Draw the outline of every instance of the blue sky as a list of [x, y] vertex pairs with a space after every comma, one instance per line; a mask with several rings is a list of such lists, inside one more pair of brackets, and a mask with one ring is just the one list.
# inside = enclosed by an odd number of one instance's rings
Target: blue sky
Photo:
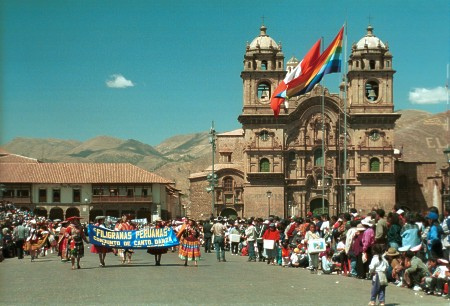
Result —
[[[213, 119], [219, 132], [240, 128], [237, 118], [242, 111], [242, 82], [240, 75], [246, 43], [258, 37], [263, 15], [268, 35], [282, 43], [286, 61], [294, 54], [300, 60], [318, 38], [324, 37], [325, 46], [332, 40], [346, 20], [348, 25], [348, 48], [365, 35], [369, 19], [376, 36], [388, 43], [393, 56], [395, 109], [420, 109], [435, 113], [446, 111], [446, 72], [449, 61], [450, 2], [446, 0], [424, 1], [413, 0], [343, 1], [264, 0], [192, 1], [158, 0], [150, 1], [83, 1], [26, 1], [2, 0], [0, 4], [1, 65], [2, 73], [0, 92], [1, 106], [0, 145], [19, 137], [73, 139], [84, 141], [99, 135], [107, 135], [125, 139], [132, 138], [151, 145], [156, 145], [170, 136], [207, 131]], [[338, 91], [339, 73], [324, 77], [324, 83], [333, 93]]]

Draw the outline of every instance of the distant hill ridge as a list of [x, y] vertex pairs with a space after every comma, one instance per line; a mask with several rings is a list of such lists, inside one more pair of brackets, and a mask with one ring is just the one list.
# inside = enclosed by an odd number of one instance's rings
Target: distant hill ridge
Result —
[[[1, 147], [8, 152], [38, 159], [45, 162], [122, 162], [134, 164], [142, 168], [155, 173], [163, 177], [176, 182], [176, 187], [186, 194], [189, 188], [188, 174], [201, 171], [211, 163], [211, 147], [208, 140], [209, 132], [202, 132], [188, 135], [176, 135], [165, 140], [154, 147], [133, 139], [124, 140], [108, 136], [99, 136], [83, 142], [75, 140], [23, 138], [16, 138]], [[403, 116], [397, 121], [395, 132], [395, 146], [403, 152], [403, 161], [427, 161], [436, 162], [438, 168], [446, 164], [446, 159], [442, 151], [444, 150], [449, 141], [448, 120], [449, 113], [432, 114], [424, 111], [412, 110], [397, 111]]]

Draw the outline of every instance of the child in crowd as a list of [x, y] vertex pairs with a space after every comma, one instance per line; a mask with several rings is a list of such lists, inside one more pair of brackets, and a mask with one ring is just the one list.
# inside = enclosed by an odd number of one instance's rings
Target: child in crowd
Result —
[[427, 293], [428, 295], [432, 295], [441, 296], [444, 292], [444, 285], [447, 279], [447, 275], [449, 271], [448, 266], [448, 261], [441, 259], [436, 260], [431, 258], [428, 261], [428, 265], [430, 269], [431, 276], [425, 278], [425, 282]]
[[281, 252], [282, 262], [282, 267], [289, 267], [290, 265], [290, 258], [291, 252], [288, 241], [284, 241], [282, 244]]
[[300, 250], [300, 255], [298, 256], [299, 262], [299, 267], [305, 268], [309, 267], [309, 258], [307, 254], [306, 255], [306, 250], [307, 249], [303, 248], [301, 249]]
[[383, 251], [381, 245], [377, 244], [373, 246], [373, 256], [369, 266], [369, 272], [373, 274], [372, 280], [371, 297], [369, 305], [377, 305], [376, 302], [377, 296], [379, 301], [379, 305], [385, 305], [385, 290], [388, 283], [386, 275], [386, 272], [388, 268], [388, 263], [382, 255]]
[[336, 271], [336, 267], [337, 268], [339, 264], [332, 261], [332, 253], [330, 252], [326, 252], [326, 254], [321, 258], [322, 264], [322, 272], [325, 274], [331, 274]]
[[295, 248], [290, 257], [290, 263], [291, 267], [298, 267], [300, 266], [299, 259], [300, 250], [297, 248]]

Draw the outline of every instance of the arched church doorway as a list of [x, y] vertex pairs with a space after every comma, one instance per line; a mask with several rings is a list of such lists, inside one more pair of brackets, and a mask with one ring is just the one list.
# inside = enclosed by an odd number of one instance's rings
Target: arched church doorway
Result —
[[220, 215], [223, 217], [227, 217], [225, 218], [230, 219], [236, 220], [238, 215], [235, 209], [227, 208], [222, 211]]
[[324, 213], [329, 214], [329, 203], [327, 199], [323, 199], [323, 210], [322, 207], [322, 198], [314, 198], [310, 203], [310, 210], [313, 214], [314, 216], [317, 215], [321, 215]]

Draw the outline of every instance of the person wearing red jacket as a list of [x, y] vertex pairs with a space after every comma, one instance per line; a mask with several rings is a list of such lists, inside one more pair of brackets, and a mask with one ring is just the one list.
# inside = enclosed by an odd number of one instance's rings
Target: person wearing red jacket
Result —
[[280, 238], [280, 236], [279, 232], [276, 228], [275, 223], [271, 223], [268, 228], [264, 233], [262, 238], [264, 239], [265, 248], [268, 260], [266, 264], [270, 264], [275, 265], [275, 261], [274, 261], [277, 255], [277, 246], [279, 242]]

